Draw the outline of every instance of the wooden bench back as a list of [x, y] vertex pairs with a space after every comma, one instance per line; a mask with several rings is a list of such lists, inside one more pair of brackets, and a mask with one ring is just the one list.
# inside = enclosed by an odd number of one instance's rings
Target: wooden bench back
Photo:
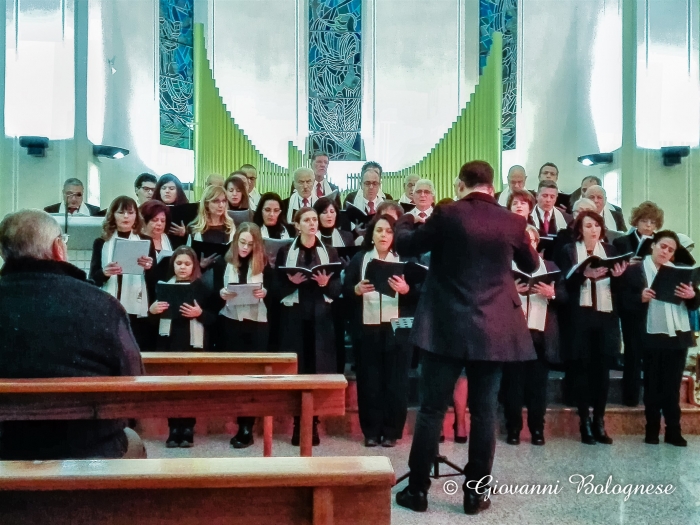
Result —
[[176, 375], [180, 376], [191, 375], [258, 375], [265, 374], [288, 375], [297, 374], [297, 356], [293, 353], [225, 353], [203, 352], [181, 352], [176, 353], [164, 352], [145, 352], [141, 354], [147, 375], [157, 376]]

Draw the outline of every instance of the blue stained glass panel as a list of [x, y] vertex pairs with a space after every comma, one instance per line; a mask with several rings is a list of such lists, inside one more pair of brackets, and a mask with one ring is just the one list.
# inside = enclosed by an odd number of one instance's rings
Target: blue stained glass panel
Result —
[[480, 73], [482, 72], [489, 52], [491, 48], [493, 32], [498, 31], [503, 34], [503, 105], [502, 110], [503, 150], [515, 149], [516, 145], [517, 78], [517, 36], [518, 32], [517, 19], [518, 0], [480, 0], [480, 53], [479, 57]]
[[160, 0], [160, 19], [159, 26], [160, 40], [159, 47], [160, 63], [159, 67], [160, 77], [160, 102], [161, 144], [192, 150], [193, 110], [193, 0]]
[[361, 124], [362, 71], [361, 42], [361, 0], [309, 0], [309, 126], [312, 149], [326, 151], [332, 160], [360, 160], [362, 155]]

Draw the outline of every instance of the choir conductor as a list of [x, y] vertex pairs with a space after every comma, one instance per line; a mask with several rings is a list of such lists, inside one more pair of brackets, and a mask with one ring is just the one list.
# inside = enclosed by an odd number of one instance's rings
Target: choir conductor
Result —
[[531, 248], [524, 218], [498, 205], [494, 197], [493, 168], [484, 161], [472, 161], [462, 166], [459, 175], [460, 195], [467, 195], [456, 202], [437, 207], [424, 224], [413, 224], [414, 216], [406, 215], [397, 223], [396, 240], [397, 252], [403, 257], [431, 252], [430, 268], [416, 312], [411, 338], [412, 343], [424, 350], [420, 383], [421, 406], [417, 418], [409, 462], [410, 473], [408, 486], [396, 495], [397, 503], [414, 511], [426, 511], [430, 469], [435, 456], [442, 423], [458, 377], [466, 368], [470, 417], [469, 460], [465, 468], [464, 511], [468, 514], [476, 514], [490, 505], [483, 488], [476, 490], [476, 482], [491, 474], [496, 442], [497, 397], [503, 362], [532, 360], [536, 357], [512, 274], [512, 262], [527, 273], [533, 272], [539, 264], [537, 253]]

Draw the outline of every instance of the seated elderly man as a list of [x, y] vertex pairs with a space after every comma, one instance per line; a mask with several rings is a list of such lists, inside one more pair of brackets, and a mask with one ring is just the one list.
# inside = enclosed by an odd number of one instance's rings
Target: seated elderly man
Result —
[[[41, 210], [21, 210], [5, 217], [0, 224], [0, 254], [4, 260], [0, 278], [0, 378], [32, 378], [142, 375], [143, 367], [138, 347], [132, 334], [126, 312], [118, 301], [88, 282], [83, 271], [66, 262], [67, 250], [58, 224], [51, 216]], [[145, 450], [139, 436], [126, 426], [126, 420], [80, 420], [76, 421], [21, 421], [0, 423], [0, 460], [30, 460], [145, 457]]]
[[626, 232], [627, 228], [625, 224], [624, 217], [621, 209], [607, 202], [607, 197], [604, 188], [598, 185], [592, 185], [587, 188], [584, 194], [585, 198], [593, 201], [596, 206], [596, 212], [604, 218], [606, 228], [611, 231]]
[[76, 178], [69, 178], [64, 183], [62, 193], [63, 201], [43, 208], [48, 213], [58, 213], [63, 214], [68, 213], [75, 216], [96, 216], [100, 215], [100, 208], [86, 203], [84, 187], [82, 181]]

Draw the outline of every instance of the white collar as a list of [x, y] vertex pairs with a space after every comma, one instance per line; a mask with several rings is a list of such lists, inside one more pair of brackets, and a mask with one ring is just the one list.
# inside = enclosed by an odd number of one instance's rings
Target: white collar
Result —
[[[649, 303], [647, 317], [646, 329], [648, 334], [663, 334], [674, 338], [678, 332], [690, 332], [689, 318], [687, 308], [684, 301], [677, 305], [652, 299]], [[650, 288], [658, 271], [651, 258], [651, 256], [647, 256], [642, 263], [646, 281], [648, 287]], [[674, 267], [675, 265], [669, 262], [667, 266]]]
[[431, 216], [434, 209], [434, 207], [432, 206], [422, 212], [416, 207], [406, 213], [411, 214], [417, 217], [421, 214], [419, 213], [423, 213], [426, 215], [425, 219]]
[[404, 194], [402, 194], [398, 202], [400, 203], [409, 204], [414, 204], [414, 202], [408, 197]]
[[[85, 202], [83, 201], [80, 206], [78, 210], [71, 214], [69, 213], [70, 216], [91, 216], [90, 211]], [[61, 201], [58, 213], [65, 214], [66, 210], [65, 203]]]

